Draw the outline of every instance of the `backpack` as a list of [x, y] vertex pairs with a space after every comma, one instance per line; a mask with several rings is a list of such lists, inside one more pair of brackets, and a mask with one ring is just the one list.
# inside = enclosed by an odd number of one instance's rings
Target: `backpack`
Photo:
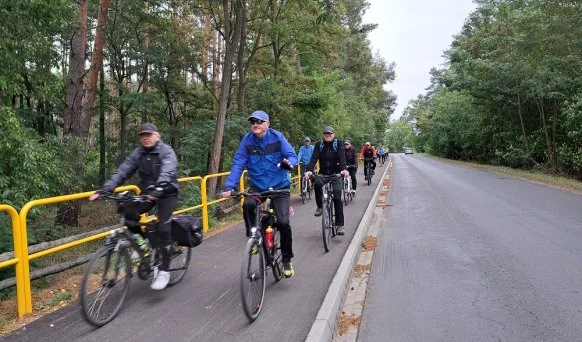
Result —
[[369, 149], [365, 149], [364, 153], [364, 157], [369, 158], [373, 157], [373, 152], [372, 148], [367, 148]]
[[[337, 152], [338, 148], [337, 149], [338, 144], [338, 140], [337, 138], [333, 140], [333, 146], [334, 152]], [[319, 146], [319, 151], [321, 152], [323, 148], [324, 141], [322, 140], [321, 139]]]

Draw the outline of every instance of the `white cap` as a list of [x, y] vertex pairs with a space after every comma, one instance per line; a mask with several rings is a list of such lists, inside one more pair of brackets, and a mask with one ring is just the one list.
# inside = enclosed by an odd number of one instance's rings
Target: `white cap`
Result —
[[365, 145], [371, 145], [371, 143], [370, 142], [366, 142]]

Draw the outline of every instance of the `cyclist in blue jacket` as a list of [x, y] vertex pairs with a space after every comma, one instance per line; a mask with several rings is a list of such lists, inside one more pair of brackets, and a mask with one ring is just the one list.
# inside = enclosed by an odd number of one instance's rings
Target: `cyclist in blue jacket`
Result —
[[[303, 140], [304, 141], [304, 145], [299, 148], [298, 157], [299, 163], [301, 167], [301, 178], [303, 178], [306, 168], [310, 161], [314, 150], [314, 146], [312, 145], [311, 144], [311, 140], [309, 136], [305, 136]], [[310, 170], [308, 171], [312, 171], [314, 170]]]
[[[222, 197], [229, 197], [232, 191], [238, 184], [245, 167], [247, 169], [250, 181], [250, 191], [262, 192], [270, 189], [277, 190], [290, 188], [291, 182], [288, 174], [297, 164], [298, 160], [293, 148], [282, 133], [269, 127], [270, 123], [268, 114], [258, 109], [250, 115], [248, 119], [251, 125], [251, 131], [244, 135], [234, 157], [233, 165], [230, 174], [227, 178]], [[271, 203], [275, 210], [277, 221], [277, 227], [281, 235], [281, 247], [283, 267], [283, 273], [286, 278], [294, 275], [294, 270], [291, 261], [293, 257], [292, 244], [292, 234], [289, 220], [290, 194], [273, 198]], [[258, 204], [254, 198], [246, 197], [243, 204], [243, 215], [248, 234], [251, 226], [256, 226], [254, 213]]]

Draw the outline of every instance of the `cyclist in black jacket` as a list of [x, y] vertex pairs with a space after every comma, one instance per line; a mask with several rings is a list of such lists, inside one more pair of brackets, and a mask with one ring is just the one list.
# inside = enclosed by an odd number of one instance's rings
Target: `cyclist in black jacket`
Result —
[[351, 144], [350, 140], [346, 139], [344, 142], [345, 152], [346, 158], [346, 162], [351, 179], [352, 185], [352, 195], [355, 196], [357, 187], [357, 180], [356, 176], [358, 165], [358, 154], [355, 149]]
[[[346, 159], [343, 142], [335, 138], [335, 133], [332, 127], [328, 126], [323, 129], [323, 139], [315, 144], [314, 151], [310, 162], [306, 169], [311, 171], [319, 160], [319, 174], [330, 175], [341, 173], [346, 178], [349, 174], [346, 168]], [[338, 227], [337, 232], [338, 235], [344, 235], [344, 224], [343, 205], [341, 197], [341, 193], [343, 185], [342, 179], [335, 179], [332, 184], [334, 195], [334, 206], [336, 217], [336, 223]], [[314, 216], [321, 216], [323, 203], [323, 182], [320, 178], [316, 178], [314, 185], [317, 208]], [[308, 170], [305, 174], [305, 178], [311, 178], [312, 172]]]
[[118, 186], [137, 171], [140, 179], [138, 185], [142, 194], [148, 196], [149, 202], [137, 203], [137, 207], [124, 209], [125, 221], [129, 229], [135, 233], [142, 233], [139, 224], [139, 215], [149, 211], [157, 204], [159, 221], [156, 234], [158, 243], [155, 247], [160, 248], [162, 259], [160, 269], [155, 275], [151, 288], [155, 290], [162, 290], [167, 286], [170, 278], [169, 269], [172, 239], [171, 232], [171, 216], [176, 207], [178, 191], [177, 170], [177, 158], [173, 149], [161, 141], [161, 137], [156, 126], [150, 123], [140, 124], [139, 137], [141, 146], [137, 148], [127, 157], [101, 189], [89, 197], [91, 201], [96, 199], [102, 195], [110, 193]]

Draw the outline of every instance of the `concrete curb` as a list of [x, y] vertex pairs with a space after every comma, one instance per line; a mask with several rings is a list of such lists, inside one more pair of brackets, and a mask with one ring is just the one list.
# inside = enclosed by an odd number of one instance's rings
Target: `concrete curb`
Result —
[[386, 168], [368, 206], [353, 238], [345, 254], [331, 283], [322, 305], [306, 339], [306, 342], [318, 342], [323, 341], [328, 342], [333, 340], [335, 332], [336, 320], [339, 315], [341, 305], [346, 295], [353, 269], [361, 250], [361, 245], [363, 240], [367, 233], [374, 211], [377, 201], [383, 185], [383, 180], [386, 176], [390, 167], [391, 157], [386, 165]]

